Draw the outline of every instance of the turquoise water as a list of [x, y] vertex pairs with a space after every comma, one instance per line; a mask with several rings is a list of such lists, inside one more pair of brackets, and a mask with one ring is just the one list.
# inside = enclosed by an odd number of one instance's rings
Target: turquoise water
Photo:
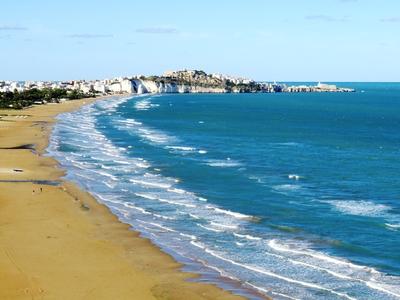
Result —
[[357, 84], [340, 85], [357, 88], [357, 93], [303, 94], [149, 95], [100, 101], [75, 112], [61, 115], [52, 135], [49, 151], [68, 172], [67, 178], [77, 182], [90, 191], [124, 221], [186, 265], [186, 269], [203, 274], [200, 280], [212, 282], [250, 298], [259, 298], [256, 292], [281, 299], [400, 299], [400, 188], [399, 181], [400, 159], [400, 84]]

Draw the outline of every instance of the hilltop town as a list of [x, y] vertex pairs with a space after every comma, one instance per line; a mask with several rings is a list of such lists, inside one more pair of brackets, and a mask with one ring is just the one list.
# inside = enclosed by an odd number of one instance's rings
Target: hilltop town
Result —
[[219, 74], [207, 74], [206, 72], [197, 70], [185, 70], [181, 71], [167, 71], [161, 76], [144, 76], [120, 77], [111, 79], [97, 80], [48, 81], [27, 81], [23, 82], [15, 81], [0, 81], [0, 107], [20, 108], [34, 104], [40, 104], [48, 102], [56, 102], [80, 98], [110, 95], [126, 94], [163, 93], [277, 93], [286, 92], [290, 93], [299, 92], [352, 92], [355, 90], [344, 88], [339, 88], [333, 85], [319, 83], [314, 86], [298, 85], [288, 86], [284, 84], [257, 82], [253, 80], [244, 78], [240, 78]]

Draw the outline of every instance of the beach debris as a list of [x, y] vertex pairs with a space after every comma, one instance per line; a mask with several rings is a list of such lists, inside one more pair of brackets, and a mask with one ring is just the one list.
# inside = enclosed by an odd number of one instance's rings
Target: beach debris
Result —
[[90, 207], [84, 203], [81, 203], [80, 209], [81, 207], [81, 209], [86, 211], [90, 210]]

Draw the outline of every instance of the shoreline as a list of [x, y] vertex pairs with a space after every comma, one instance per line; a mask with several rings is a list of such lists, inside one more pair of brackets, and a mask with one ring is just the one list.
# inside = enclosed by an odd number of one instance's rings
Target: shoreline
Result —
[[131, 229], [129, 225], [123, 223], [105, 206], [99, 203], [88, 193], [73, 183], [60, 179], [66, 172], [60, 169], [56, 160], [48, 156], [44, 156], [53, 125], [58, 114], [79, 109], [81, 106], [104, 98], [99, 97], [30, 107], [23, 110], [0, 110], [0, 221], [0, 244], [3, 250], [0, 254], [0, 299], [107, 299], [114, 298], [121, 299], [243, 299], [212, 284], [189, 281], [195, 279], [198, 275], [182, 272], [182, 265], [160, 249], [150, 241]]

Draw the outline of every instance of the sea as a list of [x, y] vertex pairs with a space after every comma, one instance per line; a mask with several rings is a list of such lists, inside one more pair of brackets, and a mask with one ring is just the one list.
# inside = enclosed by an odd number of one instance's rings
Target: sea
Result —
[[183, 264], [183, 270], [200, 274], [199, 278], [193, 280], [214, 284], [250, 299], [261, 299], [266, 296], [278, 299], [400, 299], [400, 83], [337, 83], [342, 87], [356, 88], [356, 93], [195, 94], [147, 94], [101, 100], [83, 107], [77, 111], [60, 114], [51, 136], [48, 153], [59, 161], [61, 167], [67, 170], [66, 179], [75, 182], [88, 191], [101, 203], [107, 206], [122, 221]]

